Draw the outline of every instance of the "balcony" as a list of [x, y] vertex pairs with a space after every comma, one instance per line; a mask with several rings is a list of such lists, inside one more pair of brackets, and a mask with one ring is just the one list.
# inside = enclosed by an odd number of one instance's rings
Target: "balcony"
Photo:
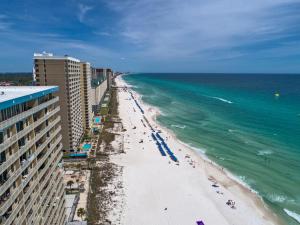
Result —
[[17, 197], [18, 197], [22, 190], [21, 188], [15, 188], [10, 195], [6, 201], [1, 205], [0, 210], [0, 215], [3, 215], [6, 211], [14, 202]]
[[[31, 203], [31, 202], [35, 202], [38, 196], [41, 196], [41, 201], [39, 202], [45, 202], [44, 200], [47, 196], [51, 195], [51, 192], [55, 191], [55, 190], [51, 184], [53, 183], [54, 179], [50, 181], [50, 186], [49, 184], [45, 192], [46, 193], [43, 197], [43, 195], [41, 195], [43, 185], [45, 185], [47, 181], [53, 173], [56, 168], [56, 166], [53, 166], [45, 178], [43, 182], [40, 187], [41, 187], [38, 192], [34, 195], [34, 197], [26, 207], [26, 208], [25, 212], [21, 215], [19, 220], [18, 220], [16, 224], [22, 224], [22, 223], [30, 209]], [[53, 161], [58, 154], [59, 154], [61, 149], [62, 149], [62, 145], [59, 145], [59, 146], [55, 152], [55, 153], [51, 158], [45, 167], [43, 172], [39, 174], [39, 179], [43, 176], [47, 169]], [[30, 191], [25, 194], [23, 199], [27, 199], [30, 195], [31, 191]], [[39, 184], [38, 180], [34, 182], [34, 187], [31, 189], [35, 189], [36, 185]], [[35, 224], [37, 224], [39, 223], [39, 219], [37, 218], [35, 218]], [[57, 145], [61, 140], [61, 135], [60, 138], [56, 141]], [[58, 184], [59, 180], [57, 180], [54, 187], [56, 187]], [[53, 145], [52, 148], [54, 149], [56, 145]], [[5, 223], [5, 225], [11, 224], [9, 223]], [[47, 194], [49, 192], [50, 190], [50, 194]], [[38, 168], [36, 167], [35, 167], [36, 169]]]
[[[38, 196], [41, 196], [42, 189], [40, 188], [38, 192], [35, 193], [34, 197], [30, 200], [28, 204], [25, 205], [25, 211], [24, 211], [22, 216], [20, 218], [18, 222], [19, 222], [20, 225], [26, 217], [25, 215], [27, 215], [29, 213], [33, 206], [33, 204], [36, 200]], [[49, 185], [48, 185], [46, 190], [49, 191], [52, 187], [52, 180]], [[29, 194], [28, 196], [26, 192], [26, 197], [24, 196], [25, 198], [23, 199], [27, 199], [29, 196]], [[54, 172], [52, 171], [48, 173], [50, 174], [48, 175], [50, 175]], [[35, 187], [36, 185], [39, 182], [36, 182]], [[40, 202], [45, 202], [41, 200]], [[36, 219], [35, 221], [37, 221]]]
[[[46, 160], [53, 151], [54, 147], [61, 141], [61, 135], [56, 141], [54, 145], [52, 146], [38, 163], [27, 176], [23, 181], [22, 179], [22, 186], [25, 187], [32, 178], [37, 171], [38, 169]], [[49, 167], [49, 163], [47, 163], [45, 167], [46, 170]], [[51, 161], [50, 159], [49, 161]]]
[[[42, 198], [44, 199], [40, 201], [43, 202], [41, 206], [42, 207], [42, 211], [41, 211], [40, 215], [43, 215], [43, 219], [46, 219], [46, 217], [44, 216], [47, 209], [50, 205], [50, 200], [52, 200], [52, 198], [48, 196], [52, 196], [55, 191], [57, 190], [52, 187], [57, 187], [58, 183], [56, 182], [53, 186], [49, 185], [51, 186], [47, 187], [47, 192], [45, 193], [49, 193], [44, 197], [49, 197], [45, 202], [45, 198]], [[39, 220], [36, 220], [35, 224], [38, 224]]]
[[35, 139], [37, 141], [52, 128], [60, 121], [60, 116], [58, 116], [54, 121], [43, 129], [40, 130], [39, 133], [36, 134]]
[[[24, 163], [22, 167], [20, 168], [11, 176], [9, 178], [3, 185], [1, 189], [0, 195], [1, 195], [10, 187], [17, 177], [21, 175], [21, 174], [27, 167], [30, 163], [30, 162], [36, 157], [32, 155], [30, 158], [30, 161], [28, 160]], [[56, 146], [61, 140], [61, 135], [56, 141], [54, 145], [52, 145], [52, 146], [46, 155], [48, 156], [44, 157], [42, 161], [40, 161], [38, 165], [33, 168], [32, 169], [30, 173], [28, 174], [26, 178], [22, 180], [22, 185], [24, 188], [34, 175], [39, 167], [48, 157]], [[0, 209], [0, 214], [6, 210], [14, 201], [22, 189], [20, 188], [17, 195], [14, 192], [14, 195], [10, 197], [10, 198]], [[53, 160], [54, 158], [60, 151], [58, 150], [51, 158], [47, 164], [48, 167]], [[59, 149], [63, 148], [62, 147], [60, 144]], [[28, 196], [30, 195], [25, 195]]]
[[[45, 121], [58, 112], [59, 112], [60, 108], [58, 106], [57, 108], [48, 113], [48, 114], [40, 119], [32, 125], [30, 125], [20, 132], [14, 135], [10, 138], [5, 141], [5, 142], [0, 145], [0, 152], [1, 152], [8, 148], [19, 139], [25, 136], [26, 135], [35, 128], [39, 126], [41, 123]], [[55, 122], [56, 124], [56, 119]]]
[[12, 223], [16, 216], [19, 212], [22, 207], [23, 207], [23, 203], [21, 201], [17, 206], [11, 213], [7, 220], [5, 221], [4, 225], [10, 225]]
[[1, 129], [6, 128], [18, 122], [18, 121], [22, 120], [31, 115], [39, 111], [44, 108], [45, 108], [54, 103], [58, 101], [59, 99], [59, 97], [54, 97], [54, 98], [48, 101], [34, 107], [29, 109], [28, 110], [21, 113], [6, 120], [1, 122], [0, 125]]
[[50, 137], [47, 138], [45, 142], [40, 145], [36, 150], [36, 155], [39, 155], [43, 150], [52, 140], [61, 130], [61, 127], [57, 128], [51, 135], [50, 133]]
[[11, 137], [7, 139], [1, 144], [0, 145], [0, 152], [8, 148], [13, 144], [19, 139], [25, 136], [26, 135], [35, 128], [48, 119], [54, 115], [59, 112], [60, 108], [59, 106], [53, 110], [49, 112], [44, 116], [32, 124], [31, 124], [23, 129], [23, 130], [18, 133], [15, 134]]
[[17, 177], [21, 175], [22, 171], [22, 170], [20, 167], [19, 169], [15, 171], [15, 172], [10, 175], [9, 176], [8, 180], [3, 184], [1, 186], [0, 192], [0, 196], [11, 186]]

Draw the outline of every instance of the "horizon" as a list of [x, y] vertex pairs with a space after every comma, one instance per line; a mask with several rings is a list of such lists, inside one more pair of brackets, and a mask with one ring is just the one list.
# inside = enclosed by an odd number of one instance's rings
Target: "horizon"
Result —
[[[136, 74], [208, 74], [215, 75], [219, 74], [244, 75], [300, 75], [300, 72], [296, 73], [266, 73], [258, 72], [254, 73], [240, 72], [123, 72], [121, 73]], [[13, 74], [32, 75], [32, 72], [13, 72], [7, 71], [9, 72], [0, 72], [0, 75], [9, 74]], [[119, 71], [114, 71], [117, 72], [121, 72]]]
[[[90, 62], [97, 67], [110, 67], [117, 71], [146, 71], [153, 72], [157, 71], [166, 72], [171, 71], [197, 73], [255, 73], [300, 73], [299, 59], [300, 55], [300, 16], [298, 12], [300, 8], [300, 2], [296, 0], [286, 0], [264, 1], [257, 0], [245, 3], [235, 0], [229, 2], [217, 0], [211, 1], [205, 0], [201, 1], [191, 0], [184, 2], [177, 0], [99, 0], [71, 0], [67, 2], [45, 0], [40, 6], [33, 0], [28, 0], [24, 3], [16, 0], [8, 2], [2, 2], [0, 12], [0, 37], [2, 41], [0, 45], [0, 71], [29, 71], [32, 67], [33, 53], [45, 51], [60, 55], [68, 54], [73, 57]], [[53, 4], [61, 6], [52, 8]]]

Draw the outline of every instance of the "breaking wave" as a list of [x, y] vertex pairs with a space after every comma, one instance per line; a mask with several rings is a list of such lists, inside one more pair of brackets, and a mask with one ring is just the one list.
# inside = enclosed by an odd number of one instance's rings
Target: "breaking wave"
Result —
[[173, 124], [170, 126], [181, 129], [185, 129], [186, 127], [186, 125], [178, 125], [174, 124], [176, 125]]
[[283, 210], [287, 213], [285, 214], [287, 214], [294, 219], [299, 223], [300, 223], [300, 215], [294, 212], [290, 211], [286, 209]]
[[257, 155], [261, 156], [265, 155], [269, 155], [273, 154], [273, 151], [269, 150], [262, 150], [258, 152]]
[[268, 194], [267, 197], [268, 200], [274, 203], [277, 202], [281, 203], [286, 201], [287, 199], [287, 197], [283, 195], [272, 194]]
[[234, 103], [233, 102], [229, 100], [223, 98], [212, 96], [205, 96], [207, 97], [219, 100], [220, 101], [230, 104]]

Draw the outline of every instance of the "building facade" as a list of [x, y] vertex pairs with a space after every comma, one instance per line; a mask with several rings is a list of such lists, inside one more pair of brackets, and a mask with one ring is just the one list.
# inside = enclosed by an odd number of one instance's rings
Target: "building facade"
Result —
[[104, 97], [104, 96], [108, 89], [108, 83], [106, 73], [106, 69], [100, 68], [92, 68], [92, 73], [91, 90], [92, 110], [95, 114], [99, 110], [101, 103], [101, 102]]
[[77, 150], [82, 136], [84, 132], [82, 106], [80, 76], [81, 76], [80, 69], [80, 60], [67, 56], [60, 57], [45, 53], [39, 54], [34, 53], [34, 77], [36, 85], [54, 85], [59, 86], [59, 91], [56, 95], [60, 97], [60, 113], [62, 120], [61, 125], [62, 123], [63, 149], [65, 151], [72, 151]]
[[91, 128], [93, 116], [92, 109], [91, 82], [91, 67], [90, 63], [86, 62], [82, 62], [80, 63], [81, 87], [81, 101], [82, 111], [83, 125], [85, 130]]
[[107, 70], [106, 68], [107, 79], [107, 83], [108, 81], [107, 85], [109, 90], [111, 89], [113, 76], [113, 70], [108, 68]]
[[55, 96], [59, 88], [54, 86], [46, 87], [12, 87], [1, 87], [0, 98], [0, 225], [64, 225], [66, 220], [65, 215], [65, 204], [64, 195], [63, 172], [59, 167], [62, 156], [61, 134], [59, 97]]

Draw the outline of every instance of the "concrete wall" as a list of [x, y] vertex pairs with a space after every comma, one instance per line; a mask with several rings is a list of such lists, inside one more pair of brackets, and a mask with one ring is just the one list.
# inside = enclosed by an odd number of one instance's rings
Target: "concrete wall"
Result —
[[91, 97], [93, 104], [93, 111], [95, 112], [99, 107], [100, 103], [104, 96], [107, 90], [107, 80], [106, 80], [104, 81], [100, 84], [100, 85], [96, 87], [92, 87], [92, 99]]
[[76, 149], [77, 145], [78, 144], [83, 133], [83, 122], [81, 106], [80, 87], [80, 62], [70, 60], [66, 59], [35, 59], [36, 79], [36, 85], [54, 85], [59, 86], [59, 91], [57, 94], [60, 99], [60, 105], [61, 109], [60, 111], [62, 128], [63, 144], [63, 149], [68, 151]]

